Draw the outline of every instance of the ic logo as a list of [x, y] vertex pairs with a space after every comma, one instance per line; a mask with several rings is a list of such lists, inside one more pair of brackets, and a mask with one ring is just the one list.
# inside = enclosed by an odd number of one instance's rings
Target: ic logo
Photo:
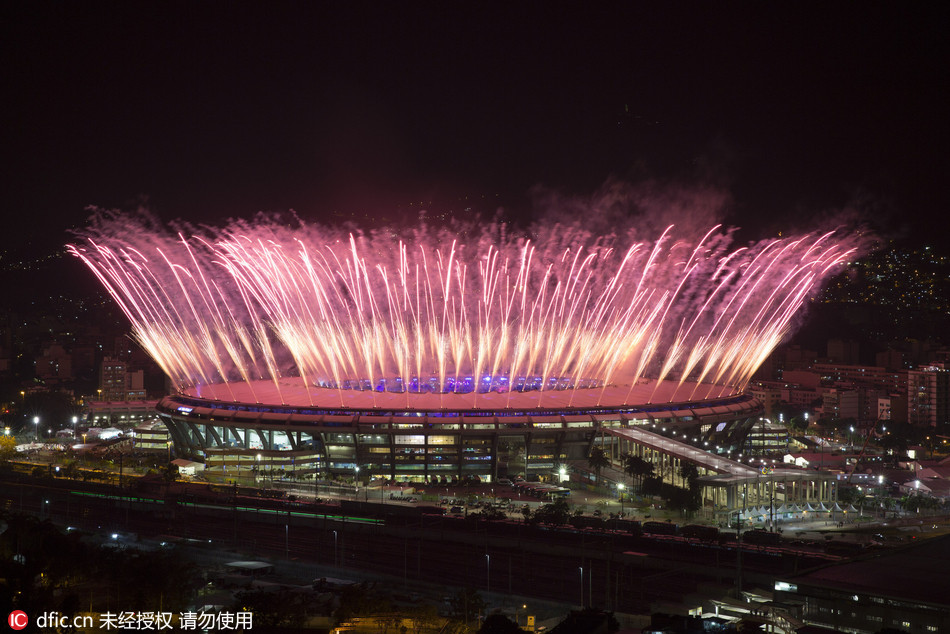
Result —
[[8, 618], [8, 623], [12, 630], [23, 630], [28, 624], [29, 619], [25, 612], [18, 610], [11, 612]]

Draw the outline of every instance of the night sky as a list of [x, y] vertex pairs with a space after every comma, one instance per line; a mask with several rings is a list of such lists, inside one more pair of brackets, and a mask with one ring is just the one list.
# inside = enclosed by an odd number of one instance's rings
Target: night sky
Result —
[[515, 217], [528, 216], [536, 187], [588, 197], [608, 180], [723, 189], [731, 198], [725, 220], [761, 235], [807, 226], [810, 218], [853, 207], [882, 233], [945, 246], [950, 204], [946, 181], [950, 77], [945, 32], [948, 15], [939, 3], [673, 3], [636, 3], [336, 2], [288, 3], [194, 2], [6, 2], [0, 8], [3, 99], [2, 183], [3, 249], [62, 250], [70, 226], [84, 225], [87, 205], [133, 209], [143, 201], [162, 218], [214, 222], [266, 210], [294, 209], [307, 220], [360, 217], [370, 224], [415, 217], [419, 209], [491, 211], [500, 205]]

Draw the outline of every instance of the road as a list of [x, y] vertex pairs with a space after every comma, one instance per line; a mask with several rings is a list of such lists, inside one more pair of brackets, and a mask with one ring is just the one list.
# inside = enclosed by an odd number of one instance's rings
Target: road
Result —
[[[186, 540], [194, 548], [225, 548], [237, 559], [262, 557], [298, 563], [306, 568], [339, 569], [351, 575], [386, 575], [408, 589], [420, 581], [435, 582], [449, 586], [470, 586], [480, 591], [533, 597], [575, 605], [582, 603], [621, 612], [642, 613], [655, 601], [678, 602], [702, 583], [734, 584], [737, 555], [734, 544], [715, 544], [669, 536], [638, 537], [627, 534], [570, 529], [533, 528], [517, 522], [488, 522], [438, 516], [424, 516], [386, 523], [356, 516], [342, 518], [339, 512], [316, 514], [306, 511], [307, 505], [285, 510], [236, 504], [166, 503], [160, 497], [71, 490], [61, 483], [0, 486], [0, 507], [19, 510], [90, 531], [120, 531], [141, 536]], [[767, 586], [775, 575], [786, 574], [829, 561], [822, 553], [747, 546], [742, 555], [744, 576], [749, 582]]]

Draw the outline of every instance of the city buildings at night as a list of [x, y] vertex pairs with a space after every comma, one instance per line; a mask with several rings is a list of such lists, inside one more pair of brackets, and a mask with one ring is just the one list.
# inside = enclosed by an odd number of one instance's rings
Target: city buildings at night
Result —
[[861, 422], [890, 420], [945, 432], [950, 421], [950, 371], [943, 362], [934, 362], [918, 368], [894, 368], [821, 362], [812, 362], [797, 369], [783, 371], [781, 379], [756, 381], [750, 388], [750, 392], [760, 400], [769, 416], [781, 405], [788, 405], [810, 413], [814, 420], [852, 419]]

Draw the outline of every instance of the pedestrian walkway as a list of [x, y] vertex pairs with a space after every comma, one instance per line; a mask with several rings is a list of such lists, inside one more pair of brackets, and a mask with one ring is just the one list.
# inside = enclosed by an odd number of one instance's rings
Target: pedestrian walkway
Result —
[[759, 470], [751, 466], [697, 448], [687, 443], [682, 442], [636, 427], [616, 428], [605, 430], [606, 434], [627, 439], [639, 445], [682, 461], [691, 463], [703, 469], [708, 473], [721, 474], [742, 477], [754, 477], [761, 474]]

